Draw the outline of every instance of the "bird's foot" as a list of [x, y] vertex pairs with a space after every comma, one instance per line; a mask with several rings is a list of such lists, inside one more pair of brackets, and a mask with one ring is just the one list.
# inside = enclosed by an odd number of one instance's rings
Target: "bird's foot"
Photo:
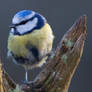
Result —
[[23, 83], [27, 85], [33, 85], [34, 83], [34, 81], [24, 81]]

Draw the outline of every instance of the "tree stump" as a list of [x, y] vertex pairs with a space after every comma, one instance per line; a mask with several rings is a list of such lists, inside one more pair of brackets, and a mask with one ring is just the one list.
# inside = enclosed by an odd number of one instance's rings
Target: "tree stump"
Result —
[[73, 25], [65, 34], [58, 45], [57, 46], [56, 51], [49, 56], [47, 62], [45, 66], [41, 72], [36, 78], [34, 83], [25, 84], [21, 84], [21, 85], [15, 83], [9, 76], [4, 69], [0, 61], [0, 92], [68, 92], [68, 90], [71, 80], [78, 65], [83, 52], [84, 43], [86, 36], [86, 15], [84, 15], [80, 17]]

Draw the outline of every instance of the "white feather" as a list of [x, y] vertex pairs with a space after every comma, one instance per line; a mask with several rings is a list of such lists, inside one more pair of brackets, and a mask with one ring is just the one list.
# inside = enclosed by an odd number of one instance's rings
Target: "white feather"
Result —
[[20, 25], [16, 27], [18, 32], [21, 34], [23, 34], [31, 30], [35, 27], [36, 27], [38, 20], [39, 19], [35, 18], [31, 21], [30, 21], [23, 25]]

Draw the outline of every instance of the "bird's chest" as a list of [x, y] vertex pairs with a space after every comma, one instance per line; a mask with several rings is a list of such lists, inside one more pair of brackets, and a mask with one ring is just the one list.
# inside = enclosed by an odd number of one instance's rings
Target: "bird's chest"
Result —
[[17, 38], [19, 37], [10, 36], [8, 40], [8, 47], [9, 51], [13, 53], [18, 56], [26, 56], [29, 52], [26, 47], [27, 41], [23, 39]]
[[45, 51], [46, 47], [46, 41], [45, 40], [47, 39], [40, 37], [38, 38], [34, 37], [34, 38], [31, 36], [23, 36], [19, 37], [17, 36], [13, 36], [11, 35], [8, 40], [8, 47], [9, 51], [13, 53], [18, 56], [27, 57], [29, 57], [30, 53], [34, 53], [32, 54], [37, 55], [39, 54], [40, 56], [41, 52]]

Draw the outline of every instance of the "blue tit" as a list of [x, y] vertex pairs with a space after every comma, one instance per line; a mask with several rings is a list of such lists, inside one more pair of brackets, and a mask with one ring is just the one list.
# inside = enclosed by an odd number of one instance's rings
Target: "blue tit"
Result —
[[28, 10], [23, 10], [15, 14], [12, 20], [12, 23], [10, 27], [11, 29], [9, 33], [8, 42], [8, 56], [11, 56], [13, 59], [14, 63], [20, 65], [24, 67], [26, 71], [25, 76], [25, 82], [28, 82], [27, 73], [28, 70], [31, 69], [38, 67], [40, 67], [46, 62], [46, 58], [47, 58], [49, 53], [51, 52], [53, 43], [54, 36], [52, 30], [50, 26], [47, 22], [47, 21], [43, 16], [38, 13], [34, 11]]

